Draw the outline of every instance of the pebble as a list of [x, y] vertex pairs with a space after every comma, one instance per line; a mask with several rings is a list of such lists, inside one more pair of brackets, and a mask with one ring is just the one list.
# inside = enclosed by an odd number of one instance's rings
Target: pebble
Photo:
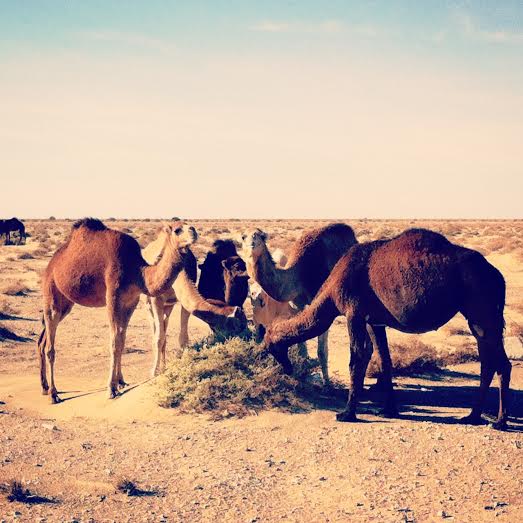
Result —
[[58, 429], [58, 428], [55, 424], [49, 423], [42, 423], [42, 427], [45, 429], [53, 431], [57, 431]]

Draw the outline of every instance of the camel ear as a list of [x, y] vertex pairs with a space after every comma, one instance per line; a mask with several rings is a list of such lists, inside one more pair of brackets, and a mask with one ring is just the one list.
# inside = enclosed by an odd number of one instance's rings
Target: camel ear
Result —
[[223, 268], [224, 269], [228, 270], [229, 268], [228, 263], [229, 259], [225, 259], [221, 261], [221, 264]]
[[236, 319], [240, 317], [241, 315], [241, 308], [237, 306], [235, 306], [233, 312], [228, 315], [228, 318], [232, 318]]
[[162, 225], [162, 231], [168, 234], [172, 234], [173, 231], [172, 226], [172, 225], [166, 222], [163, 222]]
[[260, 229], [260, 236], [263, 241], [267, 241], [269, 237], [268, 233], [264, 231], [261, 231]]

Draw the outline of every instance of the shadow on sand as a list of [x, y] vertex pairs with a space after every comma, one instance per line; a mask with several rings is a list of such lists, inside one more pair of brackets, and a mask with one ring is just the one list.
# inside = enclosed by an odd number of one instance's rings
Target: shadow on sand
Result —
[[[445, 424], [458, 424], [460, 419], [464, 414], [454, 414], [450, 415], [437, 409], [445, 408], [453, 410], [462, 409], [469, 410], [474, 403], [477, 394], [479, 383], [478, 375], [446, 370], [436, 373], [418, 376], [425, 381], [423, 385], [408, 384], [395, 387], [395, 395], [400, 418], [415, 421], [426, 421]], [[311, 402], [315, 408], [337, 411], [343, 410], [347, 397], [348, 390], [343, 388], [337, 388], [332, 391], [325, 392], [319, 387], [313, 387], [312, 393], [307, 394], [307, 400]], [[509, 425], [507, 430], [513, 432], [523, 432], [523, 391], [519, 389], [511, 389], [511, 402], [509, 406]], [[379, 391], [367, 389], [364, 391], [358, 412], [380, 415], [384, 395]], [[498, 395], [497, 382], [490, 388], [484, 411], [485, 422], [494, 421], [497, 412], [498, 402]], [[452, 385], [448, 379], [465, 379], [478, 382], [474, 385]]]

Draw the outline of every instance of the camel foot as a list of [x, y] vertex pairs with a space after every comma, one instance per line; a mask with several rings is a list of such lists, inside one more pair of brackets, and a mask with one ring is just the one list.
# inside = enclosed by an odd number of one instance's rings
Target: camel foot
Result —
[[356, 413], [346, 412], [348, 411], [344, 411], [337, 414], [336, 415], [336, 420], [342, 422], [357, 422], [359, 421], [355, 414]]
[[400, 415], [396, 407], [384, 407], [386, 408], [382, 409], [381, 414], [383, 417], [391, 419], [395, 419], [400, 418]]
[[459, 421], [461, 424], [476, 425], [482, 425], [486, 424], [486, 422], [481, 416], [481, 415], [470, 414], [460, 419]]
[[118, 384], [118, 388], [121, 389], [125, 388], [128, 384], [122, 379], [120, 380], [119, 380]]
[[47, 396], [49, 393], [49, 388], [42, 388], [41, 393], [42, 395]]
[[56, 392], [50, 394], [50, 403], [53, 404], [57, 404], [62, 402], [61, 398], [60, 398]]
[[492, 428], [496, 430], [503, 431], [507, 430], [507, 423], [506, 419], [499, 419], [497, 420], [491, 424]]
[[118, 390], [114, 389], [109, 390], [108, 399], [113, 399], [117, 398], [120, 394]]

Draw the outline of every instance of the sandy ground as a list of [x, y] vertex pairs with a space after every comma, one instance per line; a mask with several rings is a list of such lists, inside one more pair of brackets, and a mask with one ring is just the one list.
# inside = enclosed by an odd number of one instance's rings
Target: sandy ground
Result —
[[[31, 290], [23, 296], [3, 296], [3, 305], [12, 311], [1, 323], [19, 336], [18, 340], [0, 342], [0, 485], [15, 478], [44, 499], [32, 504], [10, 503], [0, 492], [0, 521], [206, 521], [215, 520], [247, 522], [282, 521], [460, 521], [522, 521], [523, 513], [523, 362], [513, 361], [513, 403], [510, 430], [501, 434], [487, 426], [471, 427], [456, 424], [456, 420], [468, 412], [478, 380], [479, 363], [456, 366], [431, 375], [396, 379], [401, 420], [389, 420], [378, 417], [379, 399], [369, 394], [362, 406], [361, 424], [337, 424], [334, 414], [343, 404], [330, 400], [308, 413], [263, 412], [256, 416], [215, 422], [202, 415], [182, 415], [156, 405], [155, 380], [149, 380], [151, 361], [149, 322], [142, 303], [131, 320], [123, 366], [124, 376], [131, 385], [118, 400], [106, 400], [108, 323], [104, 309], [75, 308], [58, 330], [56, 376], [64, 403], [52, 406], [40, 392], [34, 341], [40, 329], [41, 296], [38, 289], [39, 273], [49, 260], [45, 255], [27, 259], [19, 256], [39, 247], [33, 239], [25, 246], [0, 247], [1, 281], [21, 280]], [[520, 322], [523, 274], [512, 254], [494, 253], [489, 259], [503, 271], [508, 283], [508, 313], [512, 322]], [[338, 318], [331, 332], [331, 368], [341, 381], [346, 378], [348, 339], [343, 321]], [[466, 325], [458, 318], [447, 328], [420, 337], [437, 350], [447, 350], [470, 341], [468, 336], [452, 335], [450, 329]], [[140, 490], [137, 496], [127, 496], [114, 488], [121, 478], [132, 480]], [[206, 325], [191, 317], [190, 336], [195, 340], [207, 333]], [[171, 322], [169, 345], [174, 346], [178, 329], [177, 320]], [[492, 387], [488, 411], [494, 414], [497, 402], [496, 390]], [[414, 336], [392, 335], [393, 340], [414, 340]]]

